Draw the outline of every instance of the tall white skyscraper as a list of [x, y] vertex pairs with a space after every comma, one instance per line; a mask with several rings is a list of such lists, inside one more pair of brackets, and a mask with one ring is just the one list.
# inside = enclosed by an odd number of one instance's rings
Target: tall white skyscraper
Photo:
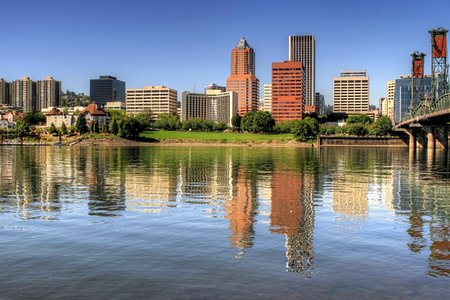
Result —
[[315, 39], [314, 35], [303, 35], [299, 36], [289, 36], [289, 61], [301, 62], [304, 64], [305, 76], [305, 105], [315, 105]]

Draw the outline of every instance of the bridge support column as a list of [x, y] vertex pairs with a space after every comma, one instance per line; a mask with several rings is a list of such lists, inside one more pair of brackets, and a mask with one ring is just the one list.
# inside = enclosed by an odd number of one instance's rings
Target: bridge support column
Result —
[[428, 127], [426, 130], [427, 144], [427, 148], [430, 150], [434, 150], [435, 148], [435, 136], [434, 131], [432, 127]]
[[416, 137], [416, 147], [422, 149], [427, 147], [427, 131], [426, 131], [422, 129], [418, 129], [413, 131]]
[[448, 137], [448, 132], [449, 134], [448, 128], [444, 125], [445, 126], [437, 127], [435, 128], [435, 132], [436, 148], [443, 149], [447, 149], [449, 148]]
[[415, 150], [416, 146], [416, 137], [413, 130], [408, 130], [407, 132], [409, 139], [409, 149], [411, 150]]

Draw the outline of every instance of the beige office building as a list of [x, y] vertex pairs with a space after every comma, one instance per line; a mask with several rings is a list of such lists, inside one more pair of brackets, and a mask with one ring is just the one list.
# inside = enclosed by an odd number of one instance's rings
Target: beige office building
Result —
[[36, 93], [37, 93], [36, 109], [39, 111], [45, 108], [53, 107], [57, 107], [60, 105], [61, 97], [62, 92], [61, 91], [62, 87], [61, 82], [56, 80], [52, 77], [48, 76], [43, 80], [37, 80], [37, 89]]
[[272, 112], [272, 84], [264, 84], [263, 93], [263, 110], [268, 112]]
[[177, 114], [177, 91], [173, 89], [163, 86], [146, 86], [143, 88], [135, 88], [127, 89], [126, 96], [126, 113], [130, 115], [135, 115], [150, 110], [156, 118], [159, 114], [166, 113], [170, 113]]
[[333, 78], [333, 112], [369, 112], [369, 79], [367, 76], [365, 71], [342, 71], [340, 77]]
[[183, 121], [194, 118], [199, 118], [227, 124], [228, 126], [232, 126], [231, 121], [232, 117], [238, 113], [238, 97], [236, 92], [224, 92], [221, 90], [211, 90], [206, 89], [204, 94], [197, 93], [183, 92], [182, 96], [181, 111], [181, 120]]
[[29, 77], [23, 77], [22, 79], [14, 81], [10, 84], [10, 97], [11, 105], [17, 108], [21, 109], [25, 112], [35, 111], [37, 106], [36, 103], [36, 82], [32, 81]]
[[387, 116], [391, 119], [392, 122], [394, 122], [394, 116], [395, 118], [394, 109], [394, 101], [396, 85], [395, 80], [389, 80], [387, 84], [387, 96], [383, 102], [382, 113], [382, 115]]

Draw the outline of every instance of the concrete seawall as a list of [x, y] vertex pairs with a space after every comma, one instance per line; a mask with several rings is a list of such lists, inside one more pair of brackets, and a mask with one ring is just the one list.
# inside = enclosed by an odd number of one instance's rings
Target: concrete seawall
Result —
[[318, 137], [318, 147], [334, 147], [338, 146], [349, 147], [389, 147], [408, 148], [408, 139], [404, 137]]

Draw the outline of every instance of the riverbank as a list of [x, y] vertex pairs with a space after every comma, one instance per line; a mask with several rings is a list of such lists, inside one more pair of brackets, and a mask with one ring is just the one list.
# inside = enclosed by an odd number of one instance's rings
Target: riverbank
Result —
[[[154, 146], [193, 146], [222, 147], [226, 146], [241, 147], [300, 147], [304, 148], [325, 147], [408, 147], [406, 139], [399, 137], [360, 137], [338, 136], [329, 136], [319, 137], [317, 142], [297, 142], [292, 134], [259, 134], [227, 132], [200, 132], [178, 131], [146, 131], [141, 134], [138, 140], [130, 140], [122, 138], [109, 134], [91, 134], [67, 136], [61, 138], [50, 135], [41, 135], [39, 139], [35, 139], [25, 138], [23, 145], [30, 146], [98, 146], [107, 147], [122, 146], [131, 147]], [[4, 140], [2, 145], [20, 145], [20, 141], [16, 139], [14, 140]]]

